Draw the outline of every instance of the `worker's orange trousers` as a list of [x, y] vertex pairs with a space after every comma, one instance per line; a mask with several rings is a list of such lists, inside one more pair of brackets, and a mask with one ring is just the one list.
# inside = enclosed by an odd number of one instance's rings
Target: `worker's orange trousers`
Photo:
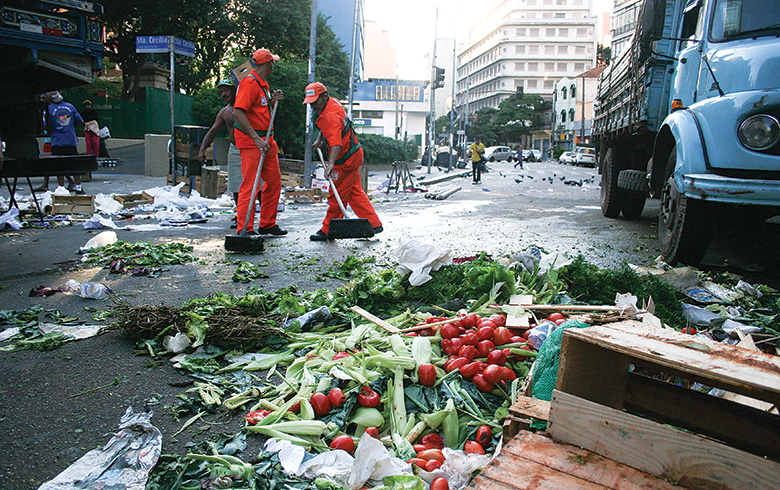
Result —
[[[270, 228], [276, 224], [276, 220], [281, 189], [281, 179], [277, 146], [272, 136], [269, 142], [271, 147], [264, 159], [260, 175], [262, 182], [261, 202], [259, 228]], [[255, 207], [255, 196], [251, 195], [262, 153], [260, 149], [256, 147], [240, 148], [241, 161], [242, 181], [239, 191], [237, 206], [237, 230], [240, 234], [244, 228], [248, 231], [254, 231]], [[246, 222], [248, 206], [250, 215], [248, 223]]]
[[[361, 147], [345, 164], [335, 166], [331, 176], [341, 199], [345, 207], [349, 206], [356, 215], [360, 218], [368, 219], [370, 225], [374, 228], [381, 226], [382, 224], [360, 182], [359, 173], [360, 166], [363, 162], [363, 151]], [[323, 233], [327, 234], [329, 230], [330, 220], [344, 218], [334, 194], [331, 189], [328, 199], [328, 207], [322, 228]]]

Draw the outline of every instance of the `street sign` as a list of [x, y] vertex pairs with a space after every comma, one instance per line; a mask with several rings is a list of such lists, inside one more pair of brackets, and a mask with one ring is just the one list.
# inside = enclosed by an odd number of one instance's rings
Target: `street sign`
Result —
[[457, 130], [456, 133], [458, 135], [464, 135], [466, 134], [465, 130]]
[[195, 46], [196, 46], [194, 42], [178, 38], [174, 38], [174, 53], [190, 57], [195, 57]]
[[169, 50], [169, 36], [161, 35], [156, 36], [136, 36], [136, 53], [167, 53]]

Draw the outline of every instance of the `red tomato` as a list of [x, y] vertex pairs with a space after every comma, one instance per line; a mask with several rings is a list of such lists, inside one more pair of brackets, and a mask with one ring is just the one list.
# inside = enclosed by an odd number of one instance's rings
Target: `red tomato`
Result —
[[459, 350], [458, 355], [459, 357], [463, 357], [471, 361], [477, 356], [478, 352], [476, 348], [472, 345], [465, 345]]
[[301, 405], [300, 401], [298, 402], [297, 402], [288, 409], [289, 412], [296, 413], [296, 414], [300, 413], [300, 409]]
[[466, 441], [464, 446], [464, 450], [466, 453], [479, 454], [485, 454], [484, 448], [476, 441]]
[[498, 384], [502, 379], [503, 375], [502, 366], [491, 364], [486, 367], [483, 373], [485, 380], [492, 385]]
[[683, 333], [691, 335], [695, 335], [697, 332], [697, 331], [694, 327], [688, 326], [689, 327], [685, 327], [680, 331]]
[[485, 425], [478, 426], [475, 436], [475, 441], [479, 443], [483, 448], [489, 445], [492, 440], [492, 432], [489, 426]]
[[495, 315], [491, 315], [490, 320], [491, 320], [497, 325], [495, 326], [501, 327], [506, 325], [506, 315], [504, 314], [493, 314]]
[[499, 366], [503, 366], [506, 361], [506, 354], [501, 350], [492, 350], [487, 356], [487, 364], [494, 364]]
[[478, 328], [487, 327], [489, 327], [495, 329], [497, 326], [495, 322], [494, 322], [490, 319], [484, 319], [478, 324]]
[[418, 368], [418, 378], [421, 384], [427, 387], [431, 387], [435, 385], [436, 379], [436, 367], [432, 364], [421, 364]]
[[347, 352], [337, 352], [333, 357], [333, 361], [338, 360], [349, 356], [350, 354]]
[[553, 322], [557, 322], [559, 320], [564, 320], [566, 319], [564, 315], [560, 313], [556, 312], [557, 313], [552, 313], [545, 319]]
[[368, 434], [372, 437], [376, 439], [380, 439], [379, 432], [377, 428], [375, 427], [367, 427], [364, 432]]
[[510, 339], [510, 343], [521, 343], [525, 341], [526, 339], [519, 335], [515, 336], [512, 336]]
[[483, 340], [477, 344], [477, 350], [480, 357], [487, 357], [491, 351], [495, 350], [495, 346], [493, 342], [489, 340]]
[[416, 332], [408, 332], [403, 334], [405, 335], [403, 336], [407, 336], [414, 337], [418, 336], [418, 333]]
[[438, 434], [434, 433], [430, 433], [422, 437], [420, 441], [423, 444], [431, 448], [436, 449], [444, 449], [444, 444], [442, 438]]
[[428, 461], [425, 467], [425, 471], [430, 472], [434, 471], [442, 466], [442, 462], [435, 460], [432, 460]]
[[359, 393], [358, 398], [358, 404], [363, 407], [374, 408], [378, 406], [380, 401], [380, 395], [373, 390], [367, 386], [362, 386]]
[[333, 439], [331, 443], [330, 442], [330, 447], [335, 450], [338, 449], [344, 450], [350, 454], [353, 454], [355, 450], [355, 445], [354, 441], [351, 436], [345, 435], [340, 435]]
[[448, 361], [448, 365], [445, 363], [445, 369], [448, 372], [461, 368], [470, 362], [467, 358], [459, 357], [455, 358]]
[[447, 324], [442, 326], [440, 330], [441, 337], [444, 339], [451, 339], [456, 337], [460, 334], [458, 325], [453, 323], [451, 324]]
[[445, 339], [447, 338], [441, 340], [441, 347], [442, 353], [446, 355], [450, 355], [453, 354], [452, 347], [452, 339]]
[[525, 340], [527, 340], [530, 334], [530, 329], [528, 329], [523, 332], [522, 337]]
[[417, 457], [426, 461], [435, 460], [443, 463], [445, 459], [441, 449], [427, 449], [417, 454]]
[[432, 483], [431, 482], [430, 490], [449, 490], [449, 486], [448, 482], [445, 478], [441, 477], [439, 477], [434, 479]]
[[328, 397], [324, 393], [317, 392], [312, 395], [310, 399], [310, 403], [317, 417], [322, 417], [326, 415], [331, 411], [332, 407], [331, 403]]
[[494, 385], [488, 381], [483, 374], [476, 374], [471, 379], [480, 391], [484, 393], [488, 393], [492, 391]]
[[510, 342], [512, 335], [508, 329], [504, 327], [499, 327], [494, 330], [493, 342], [498, 346], [506, 344]]
[[508, 367], [504, 366], [502, 366], [502, 380], [505, 381], [510, 382], [514, 380], [517, 376], [513, 370]]
[[328, 398], [333, 408], [338, 408], [346, 401], [346, 397], [343, 392], [340, 388], [337, 387], [330, 390], [328, 394]]
[[419, 458], [412, 458], [407, 461], [411, 465], [415, 465], [424, 470], [428, 462]]
[[471, 331], [467, 331], [466, 333], [461, 336], [461, 340], [462, 340], [464, 345], [469, 345], [476, 346], [479, 341], [478, 337], [475, 332]]
[[272, 412], [269, 410], [256, 410], [251, 412], [250, 412], [245, 415], [245, 419], [249, 425], [253, 426], [270, 414]]
[[480, 370], [480, 362], [472, 362], [460, 368], [460, 375], [467, 379], [470, 379], [477, 374]]
[[475, 313], [471, 313], [467, 315], [461, 320], [463, 327], [467, 328], [471, 328], [477, 325], [478, 319], [478, 315], [474, 314]]
[[482, 324], [477, 331], [477, 337], [480, 341], [489, 340], [493, 338], [495, 328], [487, 325]]
[[431, 448], [424, 444], [414, 444], [413, 447], [414, 451], [418, 454], [428, 449], [430, 449]]

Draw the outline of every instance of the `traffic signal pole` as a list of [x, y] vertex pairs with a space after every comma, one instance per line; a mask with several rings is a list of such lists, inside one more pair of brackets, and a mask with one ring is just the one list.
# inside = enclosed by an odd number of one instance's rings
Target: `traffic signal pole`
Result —
[[438, 17], [438, 7], [436, 7], [436, 11], [434, 29], [434, 40], [431, 61], [430, 99], [429, 126], [428, 151], [428, 173], [431, 174], [432, 161], [435, 157], [434, 152], [435, 114], [435, 110], [436, 68], [436, 49]]

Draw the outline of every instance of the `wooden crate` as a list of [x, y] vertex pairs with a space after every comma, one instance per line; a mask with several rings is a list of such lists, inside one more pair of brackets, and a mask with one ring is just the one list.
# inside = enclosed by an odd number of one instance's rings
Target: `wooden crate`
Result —
[[780, 488], [780, 416], [736, 402], [706, 394], [687, 387], [696, 382], [774, 404], [780, 404], [780, 358], [668, 330], [651, 327], [634, 320], [581, 329], [566, 329], [563, 338], [557, 381], [550, 408], [548, 432], [554, 439], [588, 449], [637, 469], [699, 488], [770, 490]]
[[678, 490], [682, 488], [648, 474], [574, 446], [557, 442], [542, 435], [522, 432], [505, 444], [501, 452], [471, 483], [466, 489], [471, 490], [602, 490], [606, 489], [623, 490]]
[[89, 195], [61, 196], [53, 195], [52, 197], [53, 211], [52, 209], [53, 214], [94, 214], [95, 210], [95, 196]]
[[[186, 184], [181, 188], [181, 192], [189, 193], [193, 187], [197, 190], [201, 188], [202, 181], [200, 176], [185, 177], [178, 175], [176, 180], [177, 184], [183, 182]], [[173, 185], [172, 176], [171, 174], [167, 174], [167, 185]]]
[[282, 187], [302, 187], [304, 184], [304, 180], [302, 175], [297, 174], [285, 173], [281, 173]]
[[519, 395], [514, 404], [510, 406], [508, 415], [504, 421], [503, 428], [503, 437], [506, 442], [511, 439], [522, 430], [529, 430], [532, 419], [536, 419], [545, 421], [549, 421], [550, 402], [536, 399], [522, 395]]
[[143, 193], [137, 194], [113, 195], [113, 199], [117, 201], [122, 204], [124, 208], [130, 208], [147, 204], [152, 204], [154, 201], [154, 197], [144, 191]]
[[201, 183], [200, 192], [202, 196], [211, 199], [216, 199], [227, 191], [227, 172], [222, 171], [216, 166], [206, 166], [202, 168], [201, 179]]
[[291, 189], [289, 190], [285, 190], [285, 198], [287, 203], [320, 203], [326, 196], [318, 189], [303, 189], [297, 190]]

